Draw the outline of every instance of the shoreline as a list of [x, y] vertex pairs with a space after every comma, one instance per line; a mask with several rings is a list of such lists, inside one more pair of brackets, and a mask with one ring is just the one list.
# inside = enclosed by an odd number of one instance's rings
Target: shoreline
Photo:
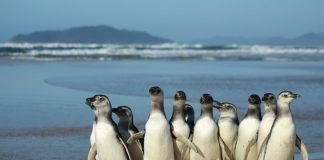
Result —
[[[0, 156], [6, 159], [59, 159], [67, 159], [66, 155], [72, 159], [84, 159], [88, 149], [93, 117], [93, 113], [84, 103], [85, 98], [91, 96], [97, 92], [106, 94], [110, 97], [113, 106], [128, 105], [133, 108], [135, 125], [141, 130], [150, 110], [148, 96], [131, 96], [135, 93], [147, 94], [146, 88], [154, 84], [162, 86], [166, 93], [174, 93], [174, 90], [183, 89], [190, 96], [195, 97], [205, 91], [210, 93], [221, 100], [227, 100], [239, 105], [239, 115], [246, 111], [246, 97], [253, 92], [261, 94], [265, 91], [276, 92], [284, 86], [288, 86], [293, 89], [302, 92], [303, 98], [295, 103], [293, 112], [297, 113], [296, 126], [299, 135], [313, 153], [310, 154], [310, 159], [319, 159], [324, 158], [324, 154], [320, 151], [324, 146], [323, 135], [323, 129], [317, 127], [324, 121], [319, 116], [318, 111], [321, 107], [320, 102], [322, 93], [323, 83], [314, 83], [310, 81], [292, 83], [276, 82], [280, 86], [274, 89], [262, 81], [256, 81], [260, 89], [242, 87], [255, 82], [247, 81], [233, 81], [233, 77], [244, 78], [246, 74], [262, 78], [262, 76], [271, 77], [280, 75], [293, 76], [316, 76], [313, 78], [323, 78], [319, 73], [323, 73], [324, 65], [319, 63], [299, 62], [284, 63], [270, 62], [227, 62], [197, 61], [139, 60], [100, 62], [77, 61], [71, 62], [25, 62], [13, 60], [7, 61], [0, 58], [0, 72], [4, 74], [0, 84], [0, 97], [3, 107], [0, 116], [4, 122], [0, 127]], [[68, 87], [49, 84], [44, 81], [53, 78], [68, 85], [72, 84], [76, 87], [91, 87], [87, 90], [72, 89]], [[171, 113], [172, 99], [166, 97], [165, 102], [167, 118]], [[197, 116], [200, 112], [199, 103], [193, 103], [194, 108]], [[117, 91], [130, 93], [129, 95], [121, 94], [113, 94]], [[308, 109], [309, 115], [302, 112], [306, 105]], [[223, 77], [223, 81], [215, 81], [215, 77]], [[309, 91], [309, 87], [316, 91], [317, 95]], [[79, 83], [80, 80], [91, 83], [87, 84]], [[54, 152], [64, 153], [60, 155], [51, 154]], [[194, 64], [193, 68], [183, 67]], [[94, 84], [102, 84], [93, 89]], [[306, 101], [311, 97], [315, 101]], [[128, 75], [121, 78], [121, 74]], [[238, 68], [240, 73], [235, 73]], [[175, 71], [174, 68], [182, 68]], [[137, 73], [137, 77], [131, 77]], [[217, 111], [214, 118], [217, 119]], [[267, 70], [267, 75], [263, 74]], [[157, 75], [161, 77], [152, 77]], [[154, 65], [154, 67], [146, 67]]]

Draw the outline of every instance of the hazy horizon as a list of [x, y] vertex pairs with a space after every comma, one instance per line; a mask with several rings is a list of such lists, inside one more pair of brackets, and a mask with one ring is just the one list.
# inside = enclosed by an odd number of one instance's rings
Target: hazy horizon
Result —
[[190, 42], [196, 40], [210, 38], [216, 36], [264, 37], [280, 37], [293, 38], [309, 32], [320, 33], [324, 33], [324, 11], [322, 8], [324, 1], [315, 0], [310, 2], [301, 0], [273, 1], [262, 2], [254, 0], [236, 2], [224, 1], [213, 1], [209, 0], [205, 2], [197, 1], [185, 1], [183, 0], [175, 2], [170, 0], [163, 1], [150, 1], [146, 0], [136, 1], [105, 1], [101, 0], [93, 1], [82, 1], [72, 0], [68, 1], [58, 0], [57, 1], [31, 0], [22, 1], [14, 0], [2, 0], [0, 3], [0, 17], [2, 20], [0, 42], [4, 42], [8, 40], [13, 36], [17, 34], [27, 34], [35, 31], [52, 30], [61, 30], [73, 27], [86, 26], [107, 25], [119, 29], [135, 30], [147, 32], [153, 35], [181, 42]]

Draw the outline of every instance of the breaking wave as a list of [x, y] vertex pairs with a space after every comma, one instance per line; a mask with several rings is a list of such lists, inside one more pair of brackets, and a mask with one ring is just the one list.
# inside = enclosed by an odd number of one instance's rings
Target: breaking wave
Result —
[[102, 44], [76, 44], [54, 43], [4, 43], [0, 45], [0, 57], [5, 57], [25, 59], [54, 60], [74, 59], [93, 60], [103, 60], [126, 59], [199, 59], [216, 61], [217, 60], [248, 60], [271, 61], [324, 61], [324, 46], [307, 47], [295, 46], [280, 46], [258, 45], [212, 45], [190, 44], [183, 44], [173, 43], [153, 45], [142, 45], [138, 44], [128, 45]]

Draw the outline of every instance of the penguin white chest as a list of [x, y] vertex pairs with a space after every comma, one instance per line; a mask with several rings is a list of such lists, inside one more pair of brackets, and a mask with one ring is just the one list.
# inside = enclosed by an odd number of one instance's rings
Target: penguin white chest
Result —
[[224, 141], [229, 148], [232, 149], [233, 149], [235, 137], [236, 137], [238, 132], [238, 128], [237, 124], [236, 124], [231, 120], [233, 119], [225, 118], [223, 118], [218, 121], [220, 136]]
[[170, 128], [169, 124], [162, 113], [156, 112], [152, 112], [145, 126], [144, 148], [145, 153], [144, 154], [144, 159], [147, 160], [159, 159], [160, 160], [173, 160], [174, 158], [174, 154], [173, 143], [171, 135]]
[[[172, 122], [173, 130], [179, 134], [189, 139], [190, 129], [187, 123], [182, 119], [177, 119]], [[186, 152], [186, 149], [184, 147], [184, 143], [178, 141], [174, 139], [174, 149], [175, 159], [178, 160], [182, 159], [181, 157], [182, 153]]]
[[183, 136], [188, 138], [189, 137], [190, 129], [187, 123], [183, 120], [178, 119], [173, 122], [172, 123], [174, 131], [175, 131], [180, 134], [183, 135]]
[[266, 113], [263, 117], [259, 127], [258, 136], [257, 147], [259, 151], [260, 149], [260, 148], [267, 135], [269, 134], [272, 126], [275, 119], [275, 114], [273, 113], [274, 114], [268, 113]]
[[[193, 143], [197, 145], [200, 148], [204, 155], [206, 160], [212, 160], [210, 159], [216, 160], [221, 158], [220, 155], [220, 150], [218, 138], [217, 133], [218, 135], [218, 128], [215, 122], [212, 118], [208, 117], [205, 117], [198, 120], [194, 128]], [[203, 157], [194, 152], [190, 152], [190, 159], [199, 160], [205, 159]]]
[[[251, 141], [255, 138], [256, 138], [260, 122], [259, 120], [253, 117], [247, 117], [240, 123], [239, 128], [238, 135], [238, 139], [235, 152], [235, 156], [237, 160], [244, 159], [247, 147]], [[252, 160], [257, 158], [257, 146], [255, 143], [250, 149], [250, 151], [247, 158], [248, 160], [250, 159]]]
[[[273, 159], [281, 159], [292, 160], [294, 155], [294, 150], [295, 146], [296, 136], [295, 126], [291, 118], [287, 117], [283, 117], [276, 120], [273, 129], [271, 133], [271, 136], [268, 142], [265, 158], [268, 160]], [[276, 154], [279, 153], [281, 154]]]
[[126, 157], [124, 148], [121, 143], [117, 137], [117, 133], [114, 130], [113, 126], [110, 124], [106, 122], [98, 122], [96, 126], [95, 138], [97, 147], [97, 153], [100, 160], [127, 160], [127, 157]]

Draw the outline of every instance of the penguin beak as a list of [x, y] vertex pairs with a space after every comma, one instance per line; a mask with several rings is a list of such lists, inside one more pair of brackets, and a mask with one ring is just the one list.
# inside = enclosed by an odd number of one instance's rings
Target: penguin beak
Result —
[[95, 110], [95, 106], [94, 108], [93, 103], [95, 100], [95, 99], [91, 97], [92, 98], [87, 98], [85, 104], [86, 104], [91, 107], [92, 110]]
[[90, 107], [92, 104], [93, 98], [87, 98], [85, 104], [89, 105]]
[[213, 107], [218, 109], [222, 108], [222, 103], [219, 102], [214, 100], [213, 103]]
[[292, 94], [291, 97], [295, 99], [300, 98], [301, 98], [301, 95], [297, 94]]

